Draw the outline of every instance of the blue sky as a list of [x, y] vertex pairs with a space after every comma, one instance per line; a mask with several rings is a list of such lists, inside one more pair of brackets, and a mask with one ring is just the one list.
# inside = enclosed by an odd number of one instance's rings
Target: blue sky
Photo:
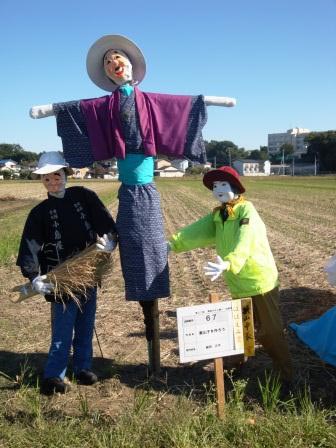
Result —
[[236, 108], [209, 107], [207, 123], [203, 133], [205, 140], [232, 140], [237, 146], [253, 149], [267, 144], [267, 133], [283, 132], [292, 127], [304, 127], [313, 130], [336, 129], [336, 0], [223, 0], [137, 1], [117, 2], [101, 0], [14, 1], [1, 0], [0, 7], [1, 104], [0, 111], [0, 143], [18, 143], [26, 150], [38, 152], [62, 149], [53, 117], [37, 120], [29, 118], [29, 108], [34, 105], [102, 96], [106, 94], [91, 82], [86, 72], [85, 63], [87, 51], [94, 41], [106, 34], [121, 34], [133, 40], [143, 51], [147, 64], [147, 75], [139, 87], [144, 91], [179, 94], [198, 94], [236, 97]]

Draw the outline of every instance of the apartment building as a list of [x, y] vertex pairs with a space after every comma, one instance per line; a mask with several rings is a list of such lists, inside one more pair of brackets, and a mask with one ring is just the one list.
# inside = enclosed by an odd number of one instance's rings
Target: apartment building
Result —
[[296, 127], [288, 130], [283, 133], [276, 133], [268, 134], [268, 151], [270, 155], [274, 155], [281, 152], [281, 146], [284, 144], [289, 144], [293, 145], [294, 150], [294, 154], [297, 158], [301, 158], [301, 156], [307, 152], [307, 146], [304, 140], [307, 135], [311, 132], [309, 129], [301, 128]]

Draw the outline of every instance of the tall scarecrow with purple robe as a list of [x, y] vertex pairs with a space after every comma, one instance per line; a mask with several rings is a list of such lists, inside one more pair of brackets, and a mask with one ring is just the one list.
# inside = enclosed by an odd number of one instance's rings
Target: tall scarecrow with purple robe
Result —
[[56, 115], [58, 135], [62, 138], [64, 157], [73, 168], [88, 166], [94, 162], [116, 158], [121, 184], [118, 194], [119, 206], [116, 220], [122, 271], [125, 283], [126, 300], [138, 301], [143, 309], [150, 354], [153, 339], [157, 309], [157, 299], [170, 296], [167, 251], [159, 194], [153, 181], [155, 156], [162, 155], [174, 158], [187, 158], [194, 161], [205, 162], [205, 149], [201, 133], [207, 119], [206, 104], [233, 106], [236, 100], [223, 97], [213, 102], [209, 96], [207, 101], [203, 96], [173, 95], [141, 92], [137, 86], [143, 79], [146, 71], [145, 60], [140, 49], [130, 39], [117, 35], [109, 35], [101, 38], [92, 45], [87, 56], [87, 71], [92, 81], [110, 94], [97, 98], [66, 102], [32, 108], [31, 117], [38, 118], [49, 115]]

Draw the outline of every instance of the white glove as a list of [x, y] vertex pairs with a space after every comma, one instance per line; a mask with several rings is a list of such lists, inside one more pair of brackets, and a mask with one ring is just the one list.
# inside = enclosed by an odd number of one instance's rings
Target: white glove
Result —
[[52, 104], [47, 104], [49, 105], [45, 105], [33, 106], [30, 110], [30, 114], [31, 118], [37, 119], [38, 118], [43, 118], [49, 116], [54, 115]]
[[224, 271], [228, 270], [230, 267], [230, 262], [228, 261], [223, 261], [221, 257], [217, 254], [217, 263], [209, 262], [204, 266], [205, 275], [211, 276], [211, 281], [213, 281], [217, 279], [222, 273]]
[[32, 282], [32, 289], [41, 294], [51, 294], [54, 290], [54, 286], [53, 284], [49, 282], [45, 282], [45, 281], [47, 277], [46, 275], [41, 275], [43, 276], [38, 276], [33, 279]]
[[116, 247], [117, 243], [113, 238], [112, 240], [112, 235], [108, 234], [104, 234], [103, 237], [99, 237], [98, 236], [96, 245], [97, 249], [98, 249], [105, 252], [113, 252], [113, 251]]

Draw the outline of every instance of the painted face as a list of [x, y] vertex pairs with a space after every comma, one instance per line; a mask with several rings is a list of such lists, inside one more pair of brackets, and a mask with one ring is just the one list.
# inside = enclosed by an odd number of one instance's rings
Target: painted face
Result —
[[53, 173], [41, 175], [41, 179], [43, 184], [47, 190], [50, 194], [58, 194], [64, 192], [66, 183], [66, 178], [65, 171], [62, 169], [59, 170], [54, 172]]
[[230, 183], [229, 183], [225, 181], [215, 181], [213, 184], [213, 194], [216, 199], [222, 203], [226, 203], [231, 201], [237, 197], [237, 196], [232, 190]]
[[119, 50], [114, 50], [110, 49], [112, 50], [108, 50], [104, 57], [104, 70], [107, 77], [112, 80], [115, 84], [119, 85], [123, 85], [127, 82], [132, 80], [132, 66], [130, 61], [126, 54]]

